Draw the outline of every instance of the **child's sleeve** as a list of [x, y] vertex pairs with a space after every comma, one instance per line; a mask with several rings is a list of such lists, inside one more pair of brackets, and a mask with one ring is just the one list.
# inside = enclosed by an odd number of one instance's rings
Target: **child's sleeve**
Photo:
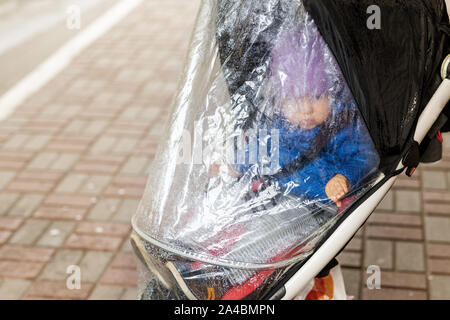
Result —
[[344, 130], [341, 137], [336, 142], [338, 146], [336, 151], [337, 161], [340, 164], [337, 172], [345, 176], [349, 181], [352, 188], [358, 188], [367, 176], [378, 168], [379, 162], [379, 156], [375, 150], [369, 134], [361, 119], [357, 119], [348, 130]]
[[311, 200], [320, 201], [326, 201], [328, 198], [325, 192], [325, 187], [328, 182], [335, 174], [334, 170], [330, 170], [329, 163], [325, 157], [319, 157], [318, 159], [301, 170], [296, 172], [289, 176], [279, 180], [279, 182], [289, 194], [297, 196], [303, 196]]
[[[272, 162], [275, 160], [277, 155], [276, 150], [272, 150], [272, 132], [262, 130], [248, 133], [245, 135], [236, 137], [234, 150], [235, 154], [234, 162], [230, 165], [242, 175], [251, 169], [254, 169], [262, 174], [263, 174], [264, 168], [271, 167]], [[273, 145], [274, 149], [276, 149], [276, 145]], [[277, 160], [273, 163], [276, 164]]]

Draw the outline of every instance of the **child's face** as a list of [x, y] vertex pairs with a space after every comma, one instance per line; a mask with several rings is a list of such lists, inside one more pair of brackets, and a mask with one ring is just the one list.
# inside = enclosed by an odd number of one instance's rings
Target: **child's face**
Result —
[[282, 108], [283, 114], [288, 121], [304, 130], [310, 130], [322, 124], [328, 117], [330, 113], [329, 96], [322, 96], [320, 97], [306, 97], [294, 99], [287, 99], [283, 101]]

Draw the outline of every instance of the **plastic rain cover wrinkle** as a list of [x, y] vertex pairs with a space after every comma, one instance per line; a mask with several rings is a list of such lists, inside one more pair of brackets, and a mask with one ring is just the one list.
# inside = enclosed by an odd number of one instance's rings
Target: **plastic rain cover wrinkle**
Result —
[[334, 58], [312, 19], [299, 0], [261, 1], [257, 0], [235, 1], [205, 0], [201, 6], [188, 55], [183, 77], [175, 99], [166, 138], [155, 156], [146, 190], [133, 221], [134, 228], [143, 243], [144, 255], [139, 282], [142, 298], [149, 299], [235, 299], [261, 297], [291, 265], [308, 258], [322, 238], [351, 204], [367, 190], [378, 176], [379, 158], [350, 91]]

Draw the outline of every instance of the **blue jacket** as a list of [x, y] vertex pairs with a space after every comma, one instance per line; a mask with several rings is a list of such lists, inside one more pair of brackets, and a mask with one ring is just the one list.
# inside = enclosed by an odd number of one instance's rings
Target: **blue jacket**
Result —
[[[352, 189], [358, 188], [369, 173], [377, 169], [379, 163], [379, 159], [367, 130], [358, 113], [355, 120], [330, 139], [324, 151], [314, 160], [302, 169], [286, 177], [277, 179], [278, 183], [291, 194], [305, 197], [312, 200], [323, 201], [328, 201], [325, 191], [326, 184], [337, 174], [342, 174], [349, 180]], [[286, 119], [279, 117], [274, 120], [274, 128], [279, 130], [279, 165], [283, 167], [307, 151], [310, 145], [321, 126], [310, 130], [290, 129]], [[242, 174], [252, 166], [248, 162], [249, 153], [246, 149], [246, 164], [234, 166]], [[271, 137], [269, 130], [267, 144], [262, 145], [258, 144], [258, 153], [260, 147], [268, 147], [267, 155], [271, 157]], [[357, 110], [350, 110], [353, 114]], [[339, 119], [338, 115], [333, 119]], [[340, 110], [344, 109], [341, 104]]]

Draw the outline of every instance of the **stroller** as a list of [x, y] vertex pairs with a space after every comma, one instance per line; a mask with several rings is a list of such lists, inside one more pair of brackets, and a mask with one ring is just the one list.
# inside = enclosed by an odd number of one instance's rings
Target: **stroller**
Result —
[[378, 0], [203, 0], [199, 11], [183, 76], [173, 104], [172, 114], [164, 142], [157, 152], [145, 192], [132, 222], [131, 244], [138, 259], [140, 299], [235, 299], [293, 299], [316, 277], [326, 275], [336, 264], [335, 258], [357, 232], [387, 193], [400, 173], [412, 175], [420, 162], [437, 162], [442, 156], [442, 132], [450, 130], [450, 88], [449, 21], [443, 0], [402, 0], [389, 2]]

